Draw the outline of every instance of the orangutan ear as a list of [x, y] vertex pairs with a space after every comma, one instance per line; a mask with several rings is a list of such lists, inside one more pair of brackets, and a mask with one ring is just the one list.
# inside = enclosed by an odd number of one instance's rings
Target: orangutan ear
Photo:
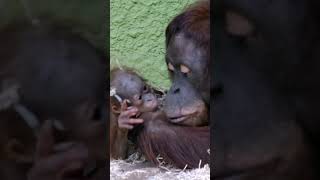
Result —
[[111, 107], [112, 113], [116, 114], [120, 114], [121, 112], [121, 107], [120, 107], [116, 105], [112, 105]]
[[26, 146], [18, 140], [16, 139], [9, 139], [4, 149], [7, 157], [8, 158], [16, 162], [21, 163], [32, 163], [33, 161], [33, 154], [29, 152], [25, 149]]
[[242, 15], [232, 11], [227, 11], [226, 16], [226, 28], [227, 32], [235, 36], [249, 36], [253, 34], [254, 33], [255, 27], [253, 23], [249, 19]]

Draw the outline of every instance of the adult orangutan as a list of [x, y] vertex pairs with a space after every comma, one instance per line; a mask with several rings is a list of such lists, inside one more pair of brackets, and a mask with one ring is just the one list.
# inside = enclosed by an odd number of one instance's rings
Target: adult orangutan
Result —
[[209, 162], [210, 157], [208, 152], [210, 143], [209, 112], [210, 96], [210, 73], [209, 69], [210, 59], [210, 34], [209, 30], [210, 16], [210, 1], [199, 1], [174, 18], [169, 24], [166, 31], [166, 61], [172, 82], [172, 86], [166, 96], [164, 111], [168, 121], [160, 121], [160, 115], [156, 114], [150, 119], [145, 119], [144, 127], [141, 131], [138, 137], [139, 147], [148, 159], [156, 163], [158, 155], [162, 156], [164, 161], [172, 164], [179, 168], [183, 168], [187, 165], [188, 168], [195, 168], [203, 165]]
[[214, 130], [214, 137], [212, 141], [214, 156], [214, 163], [213, 178], [217, 180], [297, 180], [304, 179], [313, 180], [320, 179], [317, 175], [319, 166], [318, 152], [319, 132], [319, 112], [318, 108], [320, 83], [319, 74], [319, 23], [317, 17], [319, 5], [311, 0], [303, 1], [288, 1], [284, 0], [272, 1], [250, 1], [226, 0], [224, 1], [214, 1], [213, 20], [213, 50], [214, 54], [213, 73], [213, 82], [214, 104], [213, 108]]

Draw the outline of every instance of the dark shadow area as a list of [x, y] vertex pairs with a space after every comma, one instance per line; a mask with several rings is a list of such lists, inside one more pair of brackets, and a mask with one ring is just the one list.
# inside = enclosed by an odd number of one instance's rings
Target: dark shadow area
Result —
[[107, 103], [109, 59], [109, 2], [97, 0], [93, 1], [45, 1], [31, 0], [11, 1], [1, 1], [0, 8], [0, 125], [0, 179], [7, 180], [79, 179], [108, 179], [108, 142], [107, 138], [108, 118]]

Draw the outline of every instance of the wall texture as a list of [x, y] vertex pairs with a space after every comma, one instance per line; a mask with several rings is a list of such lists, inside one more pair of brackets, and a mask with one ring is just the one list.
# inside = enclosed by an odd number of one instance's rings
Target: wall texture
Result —
[[164, 62], [164, 55], [165, 29], [168, 23], [173, 17], [181, 12], [188, 5], [195, 1], [193, 0], [129, 0], [111, 0], [111, 31], [110, 38], [111, 42], [110, 46], [111, 52], [111, 66], [123, 65], [131, 67], [135, 69], [153, 85], [158, 87], [167, 88], [170, 83], [167, 76], [166, 66]]

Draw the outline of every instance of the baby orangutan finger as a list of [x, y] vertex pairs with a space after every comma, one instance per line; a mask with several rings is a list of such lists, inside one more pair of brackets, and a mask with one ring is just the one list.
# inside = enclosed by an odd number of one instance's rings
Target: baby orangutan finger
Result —
[[119, 127], [122, 128], [132, 129], [134, 126], [132, 125], [139, 124], [140, 124], [144, 122], [144, 121], [143, 119], [139, 119], [129, 118], [131, 119], [127, 119], [123, 121], [119, 121]]
[[133, 125], [125, 124], [119, 124], [119, 127], [125, 129], [133, 129]]
[[126, 100], [122, 100], [124, 101], [121, 103], [121, 111], [125, 111], [127, 109], [127, 105]]
[[135, 119], [131, 118], [131, 120], [130, 118], [128, 124], [140, 124], [144, 122], [144, 120], [142, 119]]
[[133, 109], [126, 110], [121, 112], [120, 117], [120, 118], [125, 117], [129, 118], [130, 117], [134, 116], [138, 113], [138, 109], [136, 108], [131, 108]]

